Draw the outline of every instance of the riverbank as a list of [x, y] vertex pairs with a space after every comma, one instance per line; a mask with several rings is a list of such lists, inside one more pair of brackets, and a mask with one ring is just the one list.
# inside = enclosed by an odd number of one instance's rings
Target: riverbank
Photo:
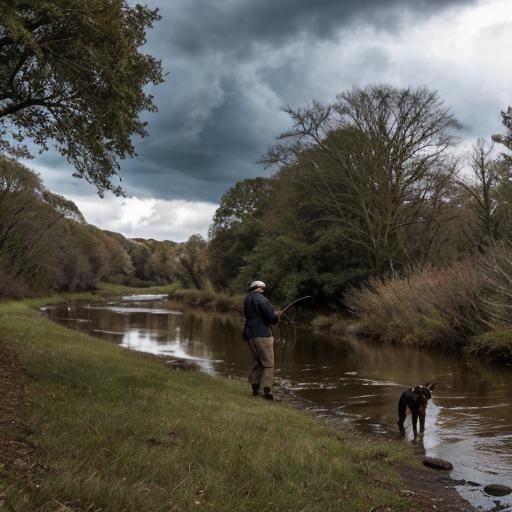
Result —
[[410, 454], [410, 448], [404, 444], [379, 443], [343, 438], [337, 429], [318, 422], [308, 414], [248, 396], [246, 386], [237, 381], [195, 373], [173, 372], [158, 358], [122, 349], [117, 346], [62, 327], [45, 318], [31, 307], [49, 300], [36, 300], [0, 304], [0, 342], [3, 361], [10, 361], [1, 383], [5, 389], [16, 389], [23, 406], [12, 408], [13, 397], [3, 394], [2, 414], [0, 493], [6, 510], [80, 510], [91, 509], [135, 511], [146, 510], [337, 510], [366, 511], [383, 504], [394, 510], [410, 510], [409, 499], [400, 495], [402, 484], [397, 468]]
[[[458, 351], [473, 356], [503, 364], [512, 364], [512, 330], [504, 328], [491, 330], [480, 335], [468, 336], [462, 342], [454, 344], [446, 343], [446, 339], [451, 337], [438, 315], [430, 309], [419, 310], [421, 317], [409, 316], [407, 323], [400, 317], [401, 308], [388, 307], [383, 313], [375, 303], [358, 317], [351, 317], [337, 313], [321, 314], [310, 314], [307, 321], [302, 321], [301, 325], [318, 333], [335, 336], [343, 336], [350, 334], [376, 339], [383, 343], [414, 345]], [[243, 295], [228, 295], [207, 291], [179, 288], [175, 285], [146, 288], [137, 288], [101, 283], [95, 293], [101, 296], [124, 295], [132, 293], [166, 293], [170, 299], [191, 306], [222, 313], [235, 313], [243, 316]], [[416, 321], [411, 322], [410, 317]]]
[[[414, 345], [433, 348], [438, 347], [444, 350], [457, 351], [484, 359], [504, 364], [512, 364], [512, 329], [495, 329], [481, 335], [467, 336], [461, 343], [449, 344], [445, 342], [450, 336], [441, 320], [433, 318], [432, 308], [423, 310], [420, 316], [400, 315], [402, 309], [392, 307], [384, 308], [382, 302], [378, 304], [373, 304], [357, 318], [335, 313], [310, 315], [310, 320], [301, 323], [304, 327], [309, 328], [318, 333], [335, 336], [343, 336], [350, 334], [376, 339], [383, 343]], [[137, 288], [101, 283], [96, 291], [91, 293], [97, 296], [127, 295], [132, 293], [157, 294], [167, 294], [170, 299], [194, 307], [217, 312], [243, 314], [243, 295], [228, 295], [207, 291], [179, 288], [175, 285], [146, 288]], [[75, 294], [79, 301], [81, 295], [86, 299], [90, 298], [91, 294]], [[415, 322], [411, 322], [410, 318], [414, 318]], [[404, 321], [405, 316], [408, 320]]]

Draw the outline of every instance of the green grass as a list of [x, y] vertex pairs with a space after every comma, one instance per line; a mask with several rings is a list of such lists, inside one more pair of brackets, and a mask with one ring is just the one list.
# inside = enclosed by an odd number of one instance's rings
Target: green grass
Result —
[[49, 295], [31, 298], [20, 301], [4, 301], [0, 300], [0, 306], [4, 312], [12, 312], [26, 309], [26, 306], [37, 308], [47, 305], [84, 300], [93, 300], [97, 298], [117, 296], [133, 294], [172, 294], [179, 286], [174, 284], [150, 287], [131, 287], [107, 283], [99, 283], [96, 290], [85, 292], [74, 292]]
[[399, 479], [392, 465], [402, 454], [395, 443], [378, 444], [360, 440], [344, 440], [334, 428], [319, 423], [307, 414], [248, 396], [247, 386], [237, 381], [195, 373], [172, 372], [158, 358], [123, 349], [113, 344], [64, 328], [43, 317], [30, 307], [41, 303], [30, 301], [0, 304], [0, 343], [7, 343], [17, 351], [24, 371], [30, 405], [24, 414], [33, 432], [29, 438], [39, 447], [32, 456], [33, 462], [49, 465], [49, 470], [41, 472], [32, 486], [23, 486], [14, 475], [4, 474], [0, 481], [0, 495], [7, 494], [6, 510], [85, 511], [177, 511], [200, 510], [225, 511], [368, 511], [373, 505], [386, 504], [397, 510], [406, 510], [404, 499], [398, 497]]

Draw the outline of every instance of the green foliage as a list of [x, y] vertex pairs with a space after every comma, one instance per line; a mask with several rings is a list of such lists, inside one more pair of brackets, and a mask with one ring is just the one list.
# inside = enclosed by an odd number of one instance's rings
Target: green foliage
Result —
[[145, 280], [147, 276], [145, 271], [146, 269], [146, 264], [151, 254], [151, 251], [148, 246], [139, 240], [130, 240], [128, 243], [128, 251], [132, 261], [134, 270], [135, 276], [141, 280]]
[[[252, 251], [263, 231], [263, 225], [262, 218], [268, 205], [272, 190], [272, 183], [270, 179], [263, 178], [241, 180], [223, 195], [209, 231], [208, 255], [211, 281], [219, 289], [226, 290], [231, 288], [233, 279], [245, 264], [244, 257]], [[246, 288], [244, 283], [241, 288]]]
[[496, 329], [477, 336], [472, 337], [469, 341], [467, 349], [468, 353], [472, 355], [482, 356], [488, 359], [508, 364], [512, 363], [512, 330], [510, 329], [500, 328], [502, 329]]
[[[337, 302], [348, 285], [370, 276], [428, 261], [437, 253], [444, 228], [453, 212], [451, 199], [455, 167], [447, 152], [455, 140], [452, 132], [459, 124], [436, 93], [425, 89], [398, 89], [388, 86], [377, 86], [343, 92], [331, 105], [314, 104], [298, 110], [286, 109], [294, 124], [293, 129], [281, 137], [282, 142], [270, 148], [265, 159], [266, 164], [279, 166], [277, 173], [267, 181], [271, 186], [255, 191], [255, 180], [244, 180], [231, 189], [222, 200], [210, 232], [210, 261], [217, 278], [213, 283], [220, 288], [244, 289], [247, 281], [256, 278], [265, 279], [274, 297], [287, 299], [303, 294], [314, 294], [318, 303]], [[253, 199], [263, 192], [263, 201]]]
[[180, 281], [188, 288], [195, 288], [199, 290], [207, 290], [211, 288], [208, 278], [208, 263], [207, 242], [199, 235], [192, 235], [186, 242], [178, 245], [176, 253], [176, 261], [180, 268]]
[[75, 168], [75, 175], [95, 184], [99, 194], [108, 189], [119, 195], [122, 189], [112, 184], [112, 178], [119, 172], [118, 160], [135, 155], [131, 139], [133, 135], [146, 136], [146, 124], [138, 118], [142, 110], [155, 111], [152, 96], [146, 92], [146, 86], [163, 82], [161, 63], [151, 56], [141, 53], [138, 49], [146, 42], [146, 31], [159, 17], [158, 11], [139, 5], [130, 6], [125, 0], [37, 0], [30, 2], [0, 0], [0, 149], [18, 155], [27, 153], [17, 144], [29, 137], [42, 150], [47, 149], [50, 140]]
[[[74, 203], [47, 190], [33, 172], [15, 161], [0, 156], [0, 298], [19, 297], [52, 291], [77, 291], [95, 288], [99, 281], [108, 280], [123, 284], [167, 284], [171, 282], [191, 283], [190, 271], [196, 272], [203, 284], [207, 283], [206, 277], [205, 242], [192, 237], [191, 241], [181, 245], [170, 242], [159, 242], [152, 240], [128, 240], [119, 234], [100, 230], [86, 223], [82, 215]], [[178, 260], [179, 250], [186, 256], [187, 269]]]
[[503, 145], [509, 152], [503, 154], [502, 156], [507, 167], [510, 169], [512, 168], [512, 150], [512, 107], [508, 107], [506, 110], [501, 112], [502, 122], [505, 127], [506, 133], [502, 135], [494, 135], [493, 140]]

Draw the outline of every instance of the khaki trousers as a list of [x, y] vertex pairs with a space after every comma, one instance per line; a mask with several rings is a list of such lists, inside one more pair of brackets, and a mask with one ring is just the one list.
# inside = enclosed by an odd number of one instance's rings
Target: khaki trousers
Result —
[[251, 384], [258, 384], [262, 387], [272, 388], [274, 379], [274, 349], [273, 347], [274, 339], [271, 335], [270, 337], [258, 337], [250, 339], [248, 342], [249, 347], [255, 359], [256, 363], [250, 371], [248, 379]]

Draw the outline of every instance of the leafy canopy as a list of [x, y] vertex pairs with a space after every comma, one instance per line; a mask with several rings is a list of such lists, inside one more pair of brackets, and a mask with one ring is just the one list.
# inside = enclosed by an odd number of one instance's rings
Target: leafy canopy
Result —
[[15, 156], [28, 156], [28, 149], [20, 144], [26, 139], [31, 139], [42, 152], [53, 142], [58, 150], [75, 168], [74, 176], [85, 179], [96, 186], [100, 196], [107, 189], [118, 195], [123, 194], [121, 188], [112, 184], [112, 180], [118, 173], [120, 159], [135, 156], [132, 140], [133, 135], [146, 136], [146, 123], [138, 119], [141, 111], [156, 111], [152, 96], [144, 91], [147, 85], [161, 83], [164, 77], [160, 61], [138, 51], [146, 41], [146, 32], [160, 16], [157, 9], [150, 9], [141, 5], [129, 6], [127, 0], [0, 0], [0, 151]]

